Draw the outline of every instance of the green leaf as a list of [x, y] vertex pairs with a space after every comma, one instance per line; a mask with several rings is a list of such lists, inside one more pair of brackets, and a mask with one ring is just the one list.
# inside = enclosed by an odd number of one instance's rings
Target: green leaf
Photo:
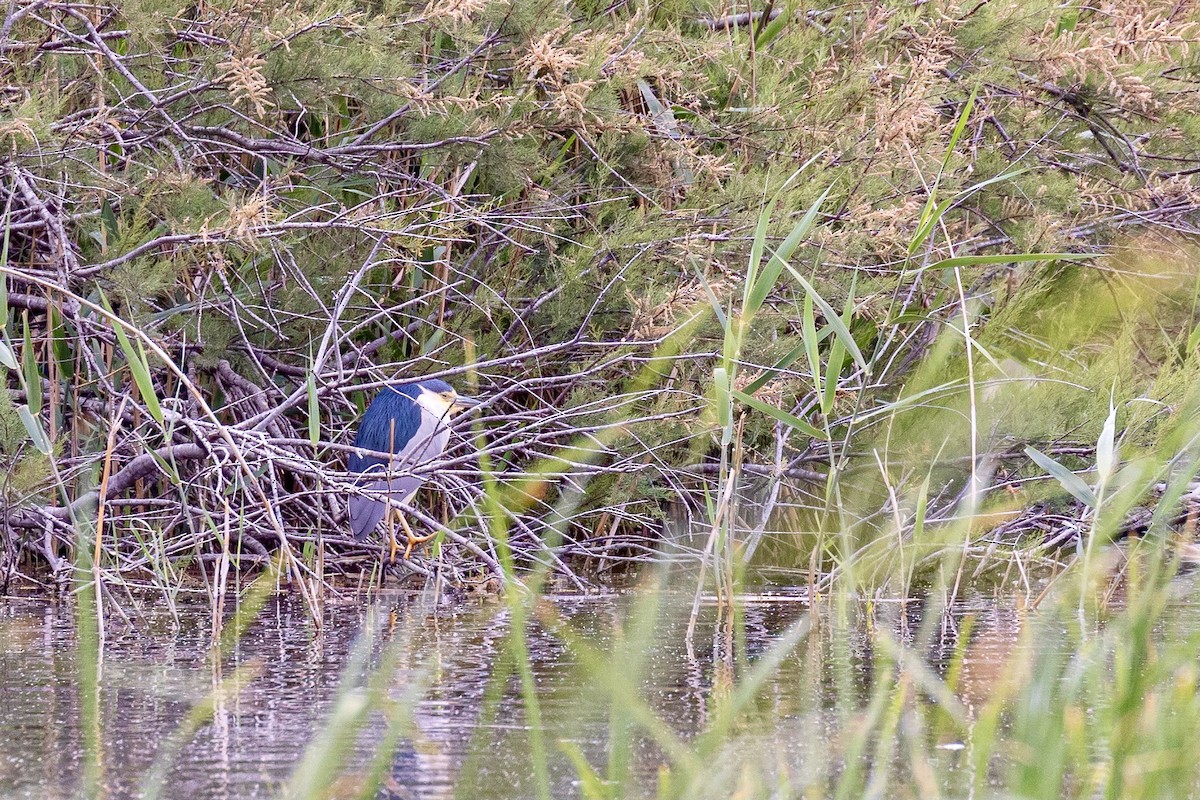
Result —
[[[9, 263], [12, 203], [17, 193], [10, 191], [4, 212], [4, 227], [2, 239], [0, 243], [0, 267], [8, 267]], [[0, 274], [0, 329], [7, 326], [9, 317], [8, 302], [8, 279], [7, 275]]]
[[[803, 341], [778, 360], [775, 364], [753, 380], [744, 390], [752, 395], [765, 385], [781, 371], [789, 368], [806, 353], [807, 342]], [[833, 332], [831, 327], [827, 325], [817, 331], [816, 340], [819, 343], [825, 340]]]
[[52, 303], [47, 306], [48, 329], [50, 342], [50, 349], [57, 364], [60, 379], [69, 384], [75, 373], [74, 354], [72, 350], [64, 316]]
[[648, 83], [638, 79], [637, 90], [641, 92], [642, 102], [646, 103], [646, 107], [653, 119], [655, 127], [659, 127], [659, 133], [664, 133], [673, 139], [681, 138], [678, 124], [671, 109], [664, 106]]
[[145, 404], [147, 410], [160, 425], [165, 424], [164, 416], [154, 387], [147, 359], [140, 338], [135, 349], [125, 331], [126, 324], [115, 315], [105, 295], [100, 291], [101, 303], [110, 316], [114, 331], [142, 400]]
[[923, 482], [918, 494], [916, 506], [914, 513], [913, 530], [913, 540], [919, 542], [923, 536], [927, 510], [930, 479], [928, 475]]
[[139, 388], [139, 392], [151, 416], [161, 425], [165, 424], [165, 419], [153, 383], [149, 368], [148, 360], [141, 339], [137, 343], [138, 356], [136, 360], [136, 369], [134, 362], [130, 363], [131, 369], [134, 369], [134, 376]]
[[1195, 351], [1200, 344], [1200, 325], [1193, 327], [1189, 335], [1185, 352], [1190, 353]]
[[922, 215], [919, 225], [908, 247], [908, 252], [911, 256], [928, 237], [938, 222], [951, 207], [987, 186], [1008, 180], [1029, 171], [1028, 167], [1004, 173], [972, 185], [939, 203], [933, 211]]
[[1115, 440], [1115, 426], [1117, 410], [1110, 397], [1110, 408], [1097, 443], [1096, 456], [1096, 467], [1098, 484], [1104, 484], [1111, 477], [1117, 462], [1117, 450]]
[[1079, 17], [1079, 8], [1068, 8], [1060, 17], [1055, 28], [1055, 37], [1060, 37], [1062, 34], [1074, 31], [1077, 25]]
[[121, 233], [120, 229], [120, 225], [113, 208], [106, 198], [101, 203], [100, 215], [102, 226], [101, 226], [103, 241], [101, 242], [102, 248], [106, 250], [108, 244], [119, 241]]
[[[838, 385], [847, 352], [844, 341], [839, 337], [835, 337], [831, 345], [830, 353], [825, 376], [824, 390], [820, 403], [822, 414], [827, 417], [833, 413]], [[841, 320], [843, 326], [848, 329], [852, 318], [854, 304], [855, 282], [852, 282], [851, 289], [847, 296]]]
[[[788, 260], [800, 244], [810, 233], [820, 209], [833, 186], [824, 191], [810, 207], [778, 248], [771, 253], [770, 259], [748, 294], [743, 310], [744, 317], [749, 319], [759, 310], [774, 287]], [[764, 219], [773, 210], [775, 203], [774, 199], [763, 214]]]
[[965, 130], [976, 100], [976, 92], [972, 91], [957, 120], [955, 128], [943, 156], [941, 165], [932, 185], [928, 188], [927, 199], [920, 216], [916, 230], [907, 250], [911, 255], [929, 235], [937, 221], [949, 206], [945, 203], [938, 205], [937, 196], [941, 180], [947, 169], [957, 144]]
[[308, 419], [309, 439], [314, 446], [318, 444], [320, 435], [320, 410], [319, 399], [316, 384], [315, 373], [310, 370], [307, 377], [308, 407]]
[[[799, 176], [808, 167], [822, 154], [817, 153], [793, 172], [759, 213], [750, 251], [745, 282], [742, 313], [745, 318], [750, 318], [761, 306], [775, 280], [765, 281], [759, 279], [759, 270], [767, 245], [767, 231], [779, 199], [783, 193]], [[806, 235], [807, 231], [798, 236], [795, 228], [783, 245], [793, 241], [792, 248]], [[805, 218], [815, 217], [815, 210], [811, 207]], [[782, 260], [786, 261], [791, 251], [789, 250]], [[824, 200], [824, 193], [817, 203]], [[803, 220], [797, 227], [804, 224]]]
[[[9, 317], [8, 300], [8, 279], [7, 275], [0, 274], [0, 330], [7, 326]], [[3, 240], [2, 248], [0, 248], [0, 266], [8, 266], [8, 260], [9, 238], [8, 231], [6, 224]]]
[[900, 411], [920, 405], [930, 398], [938, 398], [944, 395], [965, 390], [966, 383], [965, 379], [955, 379], [875, 407], [859, 411], [856, 415], [856, 424], [872, 421], [880, 417], [895, 414]]
[[804, 302], [802, 318], [802, 336], [813, 382], [813, 391], [819, 396], [822, 392], [821, 362], [818, 347], [815, 320], [815, 314], [812, 294], [807, 292]]
[[11, 347], [6, 341], [0, 340], [0, 364], [11, 370], [17, 370], [19, 366]]
[[729, 373], [725, 368], [719, 367], [714, 370], [714, 381], [716, 412], [718, 425], [722, 428], [728, 427], [731, 421], [731, 391]]
[[438, 326], [434, 329], [432, 333], [421, 345], [421, 352], [426, 354], [437, 350], [446, 334], [446, 328]]
[[1024, 451], [1028, 457], [1045, 470], [1060, 483], [1066, 491], [1089, 507], [1095, 509], [1097, 505], [1097, 499], [1091, 488], [1080, 478], [1060, 463], [1032, 447], [1027, 446]]
[[731, 390], [732, 397], [748, 406], [764, 413], [806, 435], [826, 441], [829, 437], [822, 431], [788, 412], [764, 402], [752, 396], [737, 390]]
[[567, 756], [575, 770], [578, 780], [578, 786], [582, 797], [586, 800], [609, 800], [615, 795], [588, 761], [577, 743], [560, 739], [558, 746]]
[[710, 283], [699, 268], [693, 261], [691, 264], [693, 269], [704, 288], [712, 309], [720, 324], [723, 331], [728, 331], [728, 319], [723, 310], [720, 302], [712, 288]]
[[149, 454], [157, 464], [162, 474], [166, 476], [173, 486], [177, 487], [182, 486], [182, 479], [179, 473], [178, 466], [173, 458], [167, 459], [159, 455], [153, 450], [148, 450]]
[[742, 312], [744, 317], [752, 316], [757, 309], [753, 301], [754, 297], [759, 290], [758, 272], [766, 245], [766, 239], [769, 223], [777, 201], [777, 197], [773, 197], [759, 213], [751, 245], [745, 281]]
[[727, 370], [735, 370], [741, 346], [741, 341], [745, 328], [746, 321], [744, 317], [733, 318], [733, 301], [730, 297], [729, 306], [725, 314], [726, 318], [730, 320], [730, 325], [725, 330], [722, 353], [722, 363]]
[[52, 450], [51, 444], [37, 417], [26, 403], [18, 407], [18, 414], [36, 450], [44, 455], [49, 455]]
[[811, 294], [815, 302], [821, 309], [829, 324], [843, 341], [846, 348], [860, 368], [866, 371], [866, 363], [864, 358], [847, 326], [828, 302], [824, 300], [811, 284], [789, 264], [787, 268], [804, 289]]
[[[659, 133], [676, 140], [682, 139], [682, 135], [672, 108], [664, 104], [655, 94], [649, 83], [644, 80], [637, 80], [636, 83], [642, 98]], [[683, 159], [676, 159], [673, 166], [676, 177], [684, 187], [690, 187], [694, 182], [694, 174]]]
[[[777, 17], [769, 22], [760, 32], [755, 42], [755, 49], [760, 51], [770, 45], [783, 31], [788, 23], [797, 12], [794, 3], [789, 3], [786, 9]], [[804, 14], [803, 9], [799, 13]]]
[[973, 89], [960, 114], [944, 155], [941, 167], [939, 171], [939, 180], [949, 166], [949, 161], [958, 142], [965, 131], [967, 123], [973, 110], [978, 90]]
[[42, 408], [43, 396], [39, 366], [35, 357], [27, 311], [23, 316], [22, 376], [26, 393], [26, 399], [31, 411], [35, 415], [39, 414]]
[[832, 185], [825, 189], [809, 208], [788, 236], [774, 252], [771, 258], [787, 261], [798, 247], [807, 237], [815, 223], [818, 214], [833, 187]]

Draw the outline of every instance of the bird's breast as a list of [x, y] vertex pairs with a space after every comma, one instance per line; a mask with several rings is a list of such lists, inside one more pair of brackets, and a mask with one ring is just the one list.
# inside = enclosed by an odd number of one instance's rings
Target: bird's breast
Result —
[[448, 442], [450, 431], [443, 420], [427, 412], [422, 409], [421, 421], [416, 434], [412, 440], [415, 444], [411, 457], [413, 463], [425, 462], [436, 459], [443, 453]]

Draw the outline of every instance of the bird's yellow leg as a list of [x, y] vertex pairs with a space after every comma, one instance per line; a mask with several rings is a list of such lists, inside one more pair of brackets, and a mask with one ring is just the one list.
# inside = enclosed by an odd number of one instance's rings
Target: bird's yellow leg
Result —
[[403, 516], [398, 513], [397, 518], [406, 535], [407, 541], [407, 546], [403, 558], [407, 561], [414, 547], [431, 539], [437, 533], [432, 533], [425, 536], [417, 536], [412, 530]]
[[387, 524], [389, 548], [389, 555], [388, 564], [395, 564], [398, 550], [398, 544], [395, 533], [395, 527], [392, 520], [398, 520], [403, 524], [405, 524], [398, 510], [389, 507]]

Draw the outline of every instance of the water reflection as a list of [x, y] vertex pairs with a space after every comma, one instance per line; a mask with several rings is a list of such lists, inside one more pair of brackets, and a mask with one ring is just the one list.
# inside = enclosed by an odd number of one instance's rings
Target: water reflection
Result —
[[[300, 602], [273, 601], [223, 661], [211, 664], [207, 606], [184, 607], [176, 620], [164, 612], [139, 617], [135, 627], [108, 632], [101, 669], [100, 732], [103, 793], [110, 798], [140, 797], [157, 758], [178, 738], [178, 753], [169, 760], [161, 797], [206, 800], [277, 796], [347, 685], [362, 685], [393, 650], [399, 656], [386, 682], [388, 696], [411, 711], [411, 722], [390, 759], [382, 796], [391, 798], [524, 797], [536, 795], [526, 711], [511, 648], [511, 616], [502, 603], [484, 600], [446, 608], [401, 596], [372, 604], [330, 604], [319, 636]], [[548, 599], [529, 625], [527, 648], [548, 754], [549, 779], [554, 797], [578, 796], [578, 772], [563, 752], [566, 742], [599, 768], [611, 763], [611, 724], [605, 686], [579, 654], [624, 655], [627, 674], [615, 675], [685, 742], [711, 725], [714, 694], [725, 692], [810, 609], [793, 597], [744, 603], [738, 626], [711, 604], [702, 607], [691, 659], [684, 644], [691, 598], [664, 592], [647, 615], [635, 595]], [[968, 709], [982, 705], [1021, 646], [1024, 615], [1011, 605], [980, 600], [955, 607], [927, 624], [928, 610], [919, 603], [871, 603], [823, 612], [812, 618], [813, 632], [761, 686], [750, 712], [755, 724], [741, 728], [721, 769], [737, 784], [741, 774], [803, 786], [819, 780], [842, 725], [869, 701], [880, 634], [923, 651], [936, 671], [962, 653], [957, 696]], [[78, 796], [84, 751], [74, 623], [69, 606], [41, 600], [7, 599], [0, 606], [0, 797], [63, 798]], [[349, 748], [348, 768], [332, 795], [354, 797], [389, 729], [384, 714], [371, 713]], [[668, 756], [646, 736], [634, 734], [628, 770], [651, 788]], [[211, 719], [180, 738], [176, 732], [194, 708], [241, 669], [251, 677], [243, 689], [214, 702]], [[638, 633], [639, 613], [650, 619], [649, 637]], [[359, 667], [353, 655], [368, 643]]]

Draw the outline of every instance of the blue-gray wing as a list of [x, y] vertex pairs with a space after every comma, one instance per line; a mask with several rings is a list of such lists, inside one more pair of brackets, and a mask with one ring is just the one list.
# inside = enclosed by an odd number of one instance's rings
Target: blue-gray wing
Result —
[[422, 477], [410, 475], [397, 475], [388, 480], [378, 479], [363, 487], [376, 495], [376, 497], [359, 494], [352, 494], [348, 501], [348, 513], [350, 525], [355, 538], [359, 540], [365, 539], [378, 525], [384, 518], [388, 508], [388, 503], [378, 495], [383, 493], [400, 502], [407, 502], [416, 492], [425, 481]]

